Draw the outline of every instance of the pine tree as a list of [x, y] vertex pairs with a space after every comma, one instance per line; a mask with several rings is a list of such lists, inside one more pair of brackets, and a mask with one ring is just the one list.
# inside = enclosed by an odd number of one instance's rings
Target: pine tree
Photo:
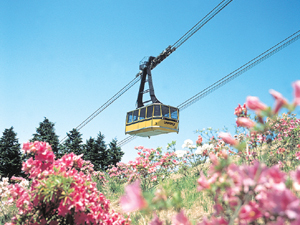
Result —
[[115, 167], [117, 163], [121, 161], [122, 157], [124, 154], [124, 153], [121, 149], [121, 148], [117, 146], [117, 139], [113, 139], [110, 143], [109, 145], [109, 149], [107, 151], [107, 156], [108, 158], [105, 171], [107, 169], [109, 165], [114, 165]]
[[55, 124], [51, 122], [45, 117], [43, 122], [40, 123], [38, 128], [36, 128], [36, 134], [33, 134], [33, 139], [32, 137], [31, 142], [38, 141], [46, 142], [50, 144], [55, 155], [58, 155], [59, 149], [59, 142], [58, 135], [55, 134], [55, 130], [54, 128]]
[[72, 152], [77, 155], [83, 154], [84, 152], [84, 148], [82, 139], [82, 135], [78, 130], [74, 128], [68, 133], [67, 134], [67, 138], [60, 148], [60, 155], [62, 156], [66, 154], [68, 154]]
[[20, 145], [17, 138], [17, 134], [14, 131], [12, 126], [11, 128], [7, 129], [4, 130], [3, 135], [0, 139], [0, 172], [1, 176], [10, 178], [13, 176], [20, 176], [21, 174], [22, 162], [22, 154], [20, 149]]
[[103, 170], [106, 168], [106, 164], [107, 160], [106, 155], [106, 150], [107, 148], [104, 139], [104, 135], [100, 134], [102, 133], [100, 131], [99, 133], [96, 140], [95, 140], [92, 138], [88, 139], [85, 146], [85, 152], [84, 159], [87, 160], [91, 161], [91, 162], [94, 166], [94, 168], [96, 171]]

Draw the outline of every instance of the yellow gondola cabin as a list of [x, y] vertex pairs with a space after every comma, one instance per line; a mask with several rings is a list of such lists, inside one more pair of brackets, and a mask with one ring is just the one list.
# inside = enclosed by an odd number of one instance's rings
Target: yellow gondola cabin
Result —
[[126, 122], [125, 134], [128, 134], [143, 137], [148, 137], [168, 133], [174, 132], [179, 133], [179, 110], [175, 107], [173, 107], [159, 103], [153, 103], [155, 104], [148, 105], [129, 112], [127, 113]]
[[[150, 137], [156, 135], [165, 134], [173, 132], [179, 133], [179, 112], [178, 108], [162, 104], [155, 96], [154, 91], [152, 80], [151, 69], [155, 61], [155, 57], [149, 56], [151, 57], [142, 60], [139, 67], [141, 71], [139, 74], [141, 77], [141, 81], [137, 101], [137, 109], [128, 112], [126, 117], [126, 121], [125, 134], [143, 137]], [[143, 102], [143, 96], [146, 92], [150, 94], [150, 100]], [[148, 90], [144, 90], [146, 81], [148, 82], [149, 88]], [[146, 105], [144, 104], [148, 102], [152, 102], [152, 104]]]

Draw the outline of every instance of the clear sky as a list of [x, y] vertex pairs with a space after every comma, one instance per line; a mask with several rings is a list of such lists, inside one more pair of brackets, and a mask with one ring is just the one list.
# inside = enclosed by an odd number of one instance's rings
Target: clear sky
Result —
[[[58, 1], [17, 0], [0, 2], [0, 131], [13, 126], [21, 143], [30, 139], [41, 121], [46, 117], [55, 124], [56, 133], [62, 138], [73, 128], [77, 126], [131, 80], [138, 72], [139, 61], [145, 56], [156, 56], [168, 46], [173, 44], [194, 25], [218, 4], [221, 0], [126, 1], [122, 0], [108, 1], [101, 0], [87, 1]], [[235, 0], [201, 29], [169, 57], [152, 71], [154, 87], [157, 98], [165, 104], [176, 106], [300, 29], [300, 0]], [[239, 103], [243, 104], [248, 95], [257, 96], [268, 105], [273, 105], [273, 100], [267, 91], [274, 89], [284, 94], [287, 99], [292, 100], [292, 82], [300, 78], [300, 39], [273, 56], [211, 94], [184, 110], [180, 115], [180, 134], [170, 134], [149, 138], [137, 138], [123, 147], [125, 163], [137, 155], [133, 147], [142, 145], [149, 148], [164, 147], [173, 140], [177, 140], [177, 149], [181, 149], [184, 140], [189, 138], [195, 141], [197, 137], [195, 130], [210, 127], [218, 129], [225, 126], [234, 131], [235, 122], [234, 109]], [[107, 143], [114, 138], [121, 140], [125, 138], [125, 120], [126, 112], [134, 109], [139, 85], [137, 84], [81, 130], [84, 141], [90, 137], [96, 137], [100, 130], [104, 135]]]

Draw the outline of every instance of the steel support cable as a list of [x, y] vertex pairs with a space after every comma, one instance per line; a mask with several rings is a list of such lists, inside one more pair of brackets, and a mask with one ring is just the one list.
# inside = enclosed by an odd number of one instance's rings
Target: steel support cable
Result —
[[[86, 119], [78, 125], [75, 129], [80, 130], [104, 110], [115, 101], [122, 95], [138, 82], [140, 81], [140, 76], [137, 76], [132, 80], [120, 90], [112, 97], [102, 105], [95, 111]], [[61, 143], [68, 137], [66, 136], [59, 142]]]
[[117, 143], [117, 146], [120, 147], [121, 147], [134, 139], [138, 137], [136, 136], [129, 136], [125, 138]]
[[[211, 19], [229, 4], [232, 0], [224, 0], [221, 2], [212, 10], [195, 25], [188, 31], [177, 41], [169, 48], [169, 47], [165, 50], [157, 57], [156, 58], [157, 62], [153, 63], [151, 66], [151, 70], [153, 69], [167, 57], [174, 51], [179, 47], [188, 39], [194, 34], [201, 28]], [[126, 144], [136, 138], [138, 137], [136, 136], [130, 136], [118, 142], [117, 145], [120, 147]], [[158, 58], [162, 57], [161, 58], [161, 59]], [[138, 73], [137, 76], [139, 75]]]
[[179, 47], [185, 42], [194, 34], [223, 9], [233, 0], [223, 0], [212, 10], [187, 32], [177, 41], [171, 46], [172, 45], [169, 46], [155, 58], [153, 60], [151, 63], [151, 70], [153, 69], [170, 55]]
[[187, 32], [176, 42], [171, 47], [176, 49], [180, 46], [187, 40], [195, 33], [201, 28], [210, 20], [216, 15], [229, 4], [233, 0], [224, 0], [221, 2], [212, 10], [195, 25]]
[[[209, 94], [224, 85], [245, 72], [252, 68], [266, 59], [270, 57], [281, 50], [299, 39], [300, 39], [300, 30], [299, 30], [287, 38], [280, 42], [261, 54], [248, 62], [242, 66], [232, 72], [195, 95], [179, 105], [179, 106], [176, 107], [181, 111], [185, 109], [196, 102]], [[126, 144], [137, 137], [138, 136], [129, 136], [118, 143], [119, 148], [120, 147]]]
[[[158, 56], [157, 56], [155, 61], [151, 66], [151, 70], [153, 69], [181, 45], [196, 32], [218, 13], [233, 0], [224, 0], [220, 3], [203, 18], [184, 35], [174, 44], [172, 49], [168, 49], [172, 46], [169, 47], [165, 50]], [[141, 73], [140, 71], [132, 81], [131, 81], [123, 88], [93, 113], [85, 120], [74, 129], [80, 130], [81, 129], [88, 123], [98, 115], [111, 104], [140, 80], [140, 77]], [[68, 137], [66, 136], [59, 142], [61, 143]]]
[[203, 90], [189, 99], [182, 103], [178, 106], [179, 110], [181, 111], [189, 106], [207, 95], [225, 84], [242, 74], [271, 56], [286, 47], [300, 38], [300, 30], [299, 30], [287, 38], [272, 47], [263, 53], [256, 57], [237, 69], [216, 82]]

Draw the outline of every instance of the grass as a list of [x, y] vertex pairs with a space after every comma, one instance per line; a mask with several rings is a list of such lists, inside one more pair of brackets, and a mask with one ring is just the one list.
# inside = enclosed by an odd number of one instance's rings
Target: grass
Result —
[[0, 214], [0, 225], [4, 225], [6, 223], [10, 222], [12, 217], [16, 214], [17, 210], [16, 206], [13, 206], [7, 207], [2, 204], [2, 203], [1, 201]]
[[[197, 224], [203, 217], [212, 213], [214, 203], [210, 196], [207, 195], [206, 192], [201, 192], [197, 191], [197, 180], [199, 177], [199, 169], [207, 174], [208, 164], [204, 165], [199, 165], [198, 168], [190, 168], [183, 174], [178, 172], [171, 175], [170, 178], [162, 181], [156, 186], [143, 192], [144, 196], [149, 204], [154, 199], [156, 190], [164, 190], [166, 197], [166, 202], [175, 201], [179, 208], [183, 209], [185, 213], [193, 224]], [[149, 212], [141, 211], [131, 213], [130, 217], [133, 225], [137, 225], [148, 224], [153, 219], [154, 211], [161, 220], [170, 222], [172, 217], [179, 211], [174, 207], [165, 207], [169, 204], [167, 202], [166, 205], [158, 205]], [[116, 182], [109, 182], [106, 186], [101, 188], [104, 194], [111, 202], [111, 207], [118, 212], [122, 212], [119, 202], [119, 198], [124, 194], [124, 190], [125, 184], [119, 184]]]
[[[209, 216], [214, 212], [213, 208], [214, 202], [211, 196], [209, 196], [207, 192], [201, 192], [197, 191], [197, 180], [200, 176], [200, 172], [207, 174], [210, 164], [211, 163], [205, 163], [194, 167], [187, 168], [183, 171], [180, 170], [173, 174], [167, 179], [163, 180], [156, 186], [143, 192], [144, 196], [149, 204], [150, 205], [156, 205], [148, 211], [140, 211], [129, 214], [133, 225], [146, 225], [152, 220], [154, 216], [153, 212], [155, 212], [161, 221], [166, 221], [166, 224], [171, 224], [172, 217], [178, 213], [179, 209], [183, 209], [185, 214], [193, 224], [196, 224], [202, 220], [204, 216]], [[111, 202], [111, 209], [117, 212], [122, 212], [119, 202], [120, 197], [124, 194], [124, 189], [127, 184], [122, 184], [112, 179], [108, 179], [109, 182], [104, 185], [101, 185], [99, 180], [97, 187]], [[258, 157], [261, 162], [268, 164], [273, 157], [270, 153], [271, 151], [275, 152], [278, 147], [281, 146], [280, 143], [273, 143], [273, 146], [266, 144], [257, 149]], [[1, 213], [2, 211], [0, 207], [0, 225], [10, 222], [11, 217], [13, 217], [16, 211], [16, 207], [12, 207], [5, 216]], [[157, 194], [158, 190], [162, 191], [166, 197], [165, 201], [166, 205], [153, 204], [153, 200]], [[299, 163], [287, 161], [285, 165], [293, 165], [286, 170], [294, 169]], [[238, 157], [232, 157], [232, 162], [239, 164], [243, 163], [242, 159]], [[294, 155], [296, 149], [288, 153]], [[174, 203], [168, 205], [168, 202]]]

